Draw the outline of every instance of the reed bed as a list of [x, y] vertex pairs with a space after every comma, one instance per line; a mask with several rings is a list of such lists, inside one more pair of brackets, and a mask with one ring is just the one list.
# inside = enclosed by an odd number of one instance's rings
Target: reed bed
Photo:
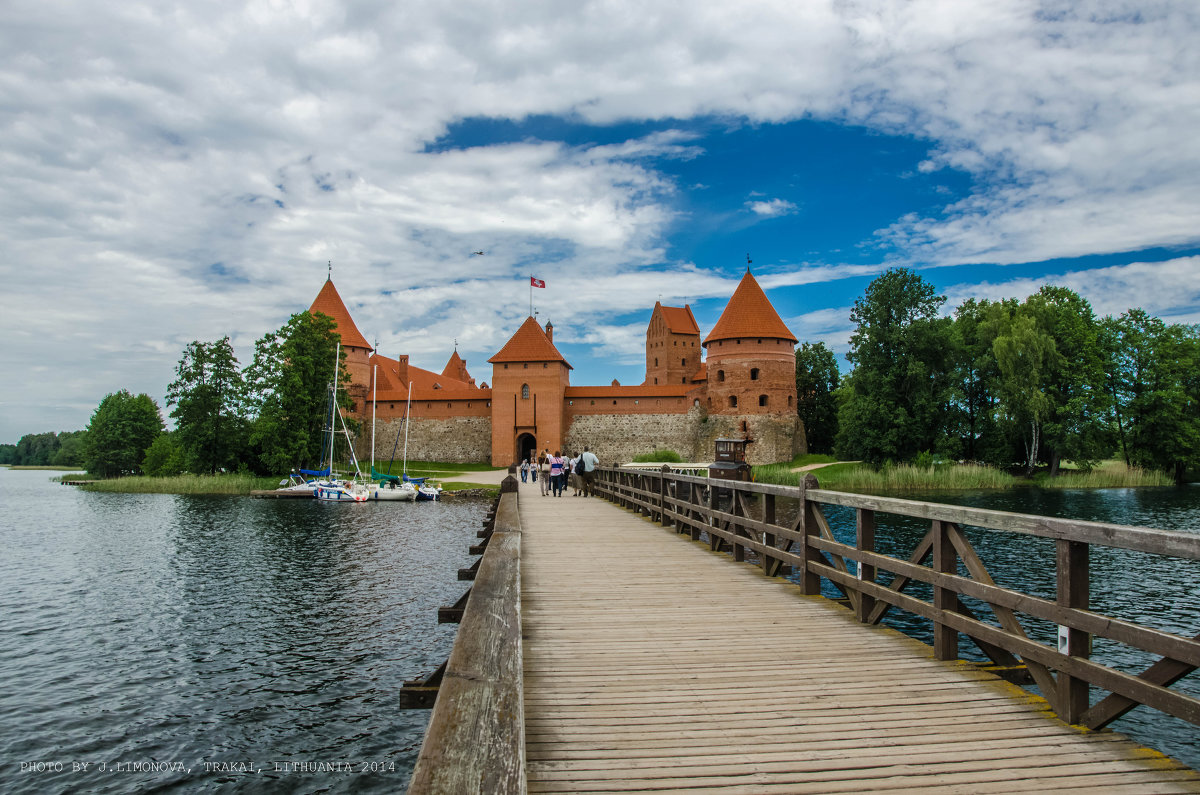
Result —
[[1054, 477], [1041, 477], [1036, 480], [1037, 485], [1044, 488], [1118, 488], [1160, 486], [1174, 486], [1174, 479], [1162, 471], [1127, 466], [1122, 462], [1109, 461], [1090, 471], [1065, 471]]
[[166, 477], [132, 476], [97, 481], [79, 487], [89, 491], [112, 493], [162, 493], [204, 495], [245, 495], [256, 489], [274, 489], [278, 484], [280, 478], [265, 478], [243, 473], [231, 473], [214, 475], [196, 475], [188, 474]]
[[[904, 464], [884, 467], [878, 470], [863, 464], [835, 465], [819, 468], [814, 472], [823, 488], [867, 493], [941, 491], [1008, 488], [1016, 484], [1016, 479], [1008, 473], [989, 467], [970, 464], [933, 467], [920, 467]], [[759, 482], [796, 486], [805, 473], [792, 472], [791, 463], [754, 467], [754, 478]]]

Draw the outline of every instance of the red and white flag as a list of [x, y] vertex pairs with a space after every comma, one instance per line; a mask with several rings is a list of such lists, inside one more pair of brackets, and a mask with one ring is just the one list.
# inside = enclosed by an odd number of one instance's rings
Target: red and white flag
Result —
[[545, 288], [545, 281], [532, 277], [531, 278], [531, 287]]

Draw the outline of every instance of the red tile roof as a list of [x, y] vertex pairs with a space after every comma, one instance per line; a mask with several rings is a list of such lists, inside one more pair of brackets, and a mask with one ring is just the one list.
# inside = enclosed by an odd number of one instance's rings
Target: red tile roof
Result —
[[[473, 384], [417, 367], [409, 364], [406, 371], [408, 379], [412, 385], [414, 400], [483, 398], [480, 389]], [[376, 374], [377, 393], [379, 402], [407, 399], [408, 384], [401, 382], [399, 375], [399, 365], [396, 359], [374, 354], [370, 359], [370, 365], [378, 365], [378, 369], [372, 371]]]
[[344, 346], [364, 348], [369, 350], [373, 348], [358, 330], [331, 279], [327, 279], [309, 310], [312, 314], [319, 312], [328, 316], [334, 320]]
[[543, 329], [533, 317], [528, 317], [503, 347], [487, 361], [493, 363], [562, 361], [569, 369], [573, 369], [553, 344]]
[[470, 377], [465, 361], [461, 358], [455, 349], [442, 372], [443, 376], [474, 385], [474, 379]]
[[688, 305], [681, 308], [660, 305], [663, 319], [667, 326], [668, 330], [674, 333], [689, 334], [699, 334], [699, 327]]
[[712, 330], [704, 340], [704, 345], [717, 340], [758, 337], [787, 339], [794, 343], [798, 340], [783, 322], [748, 269], [724, 311]]

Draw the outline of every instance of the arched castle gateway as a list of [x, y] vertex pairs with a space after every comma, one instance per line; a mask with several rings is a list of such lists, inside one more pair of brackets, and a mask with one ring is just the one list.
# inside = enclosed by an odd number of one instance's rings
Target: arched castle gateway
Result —
[[[440, 374], [411, 365], [407, 354], [390, 358], [374, 351], [358, 330], [331, 280], [325, 283], [309, 311], [325, 313], [336, 322], [346, 353], [354, 415], [368, 427], [373, 387], [376, 398], [376, 461], [389, 459], [399, 433], [411, 387], [411, 420], [408, 435], [409, 459], [470, 462], [487, 461], [502, 467], [537, 449], [576, 451], [588, 444], [604, 463], [630, 461], [634, 455], [660, 448], [672, 448], [688, 460], [711, 460], [714, 440], [721, 437], [749, 437], [748, 459], [754, 464], [787, 460], [806, 450], [804, 428], [797, 415], [794, 370], [794, 338], [748, 269], [715, 326], [703, 340], [690, 307], [654, 306], [646, 335], [646, 380], [639, 386], [571, 386], [571, 366], [553, 343], [553, 324], [540, 325], [530, 316], [488, 361], [492, 366], [491, 386], [476, 383], [456, 349]], [[360, 456], [369, 457], [369, 429], [360, 436]]]

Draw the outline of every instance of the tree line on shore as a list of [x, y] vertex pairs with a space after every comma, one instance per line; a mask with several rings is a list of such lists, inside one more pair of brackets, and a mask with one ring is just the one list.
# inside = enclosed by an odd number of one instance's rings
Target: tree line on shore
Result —
[[[122, 390], [103, 397], [84, 432], [28, 434], [15, 445], [0, 445], [0, 464], [82, 466], [92, 475], [105, 478], [131, 474], [172, 475], [188, 472], [200, 474], [245, 470], [259, 474], [285, 472], [297, 467], [319, 467], [329, 410], [329, 392], [334, 376], [334, 360], [339, 338], [334, 320], [325, 315], [306, 312], [293, 315], [284, 326], [257, 341], [253, 361], [241, 369], [228, 337], [212, 342], [195, 341], [186, 346], [176, 368], [176, 378], [167, 388], [166, 401], [176, 429], [167, 431], [159, 405], [150, 396]], [[343, 353], [337, 360], [338, 385], [348, 382]], [[350, 398], [341, 391], [338, 403], [348, 407]]]
[[911, 269], [893, 269], [874, 280], [852, 308], [851, 319], [856, 325], [847, 355], [854, 369], [840, 377], [834, 353], [823, 343], [804, 344], [795, 351], [800, 416], [805, 422], [810, 450], [873, 463], [969, 460], [1029, 472], [1045, 466], [1053, 476], [1065, 460], [1086, 469], [1117, 454], [1129, 465], [1168, 472], [1179, 483], [1200, 464], [1200, 326], [1167, 323], [1135, 307], [1117, 317], [1097, 318], [1088, 302], [1069, 288], [1047, 285], [1023, 301], [968, 299], [948, 316], [940, 314], [946, 298]]

